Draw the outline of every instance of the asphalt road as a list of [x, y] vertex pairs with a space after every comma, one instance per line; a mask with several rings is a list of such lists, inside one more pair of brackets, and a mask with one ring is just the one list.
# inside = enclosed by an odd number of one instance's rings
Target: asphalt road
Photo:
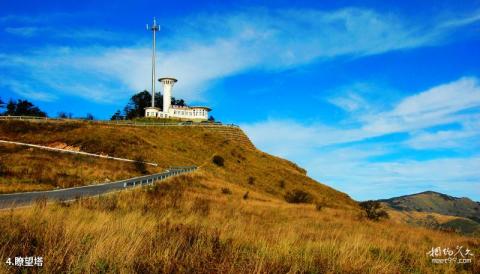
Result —
[[194, 167], [180, 167], [170, 168], [161, 173], [133, 178], [114, 182], [94, 185], [90, 185], [86, 186], [48, 191], [28, 192], [20, 193], [4, 194], [0, 195], [0, 209], [5, 209], [26, 206], [40, 199], [46, 199], [50, 201], [69, 201], [81, 197], [94, 196], [137, 186], [151, 184], [157, 181], [165, 179], [169, 177], [196, 170], [198, 168], [193, 166]]

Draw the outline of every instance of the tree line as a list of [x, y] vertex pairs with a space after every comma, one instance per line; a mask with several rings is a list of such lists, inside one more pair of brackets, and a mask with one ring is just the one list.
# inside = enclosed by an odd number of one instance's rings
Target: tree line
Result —
[[28, 100], [24, 100], [20, 99], [16, 101], [10, 99], [8, 103], [5, 103], [0, 97], [0, 110], [6, 109], [2, 112], [0, 111], [0, 115], [9, 116], [30, 116], [47, 117], [47, 114], [38, 107], [34, 105], [30, 102]]
[[[130, 120], [136, 118], [144, 117], [145, 112], [145, 108], [151, 106], [151, 92], [144, 90], [133, 95], [123, 109], [123, 111], [118, 110], [112, 115], [111, 120]], [[20, 99], [15, 101], [11, 99], [6, 104], [0, 97], [0, 115], [5, 116], [27, 116], [48, 117], [47, 113], [43, 111], [32, 103], [27, 100]], [[161, 92], [155, 92], [155, 107], [162, 109], [163, 107], [163, 96]], [[178, 99], [171, 97], [171, 105], [187, 106], [186, 102], [182, 99]], [[59, 112], [57, 116], [59, 118], [66, 118], [71, 119], [73, 115], [72, 113], [63, 112]], [[87, 112], [86, 116], [78, 119], [92, 120], [95, 119], [93, 115]], [[215, 120], [211, 115], [208, 120], [213, 121]]]
[[[144, 90], [133, 95], [129, 100], [127, 104], [123, 109], [123, 111], [118, 110], [112, 115], [111, 120], [117, 120], [128, 119], [128, 120], [136, 118], [144, 117], [145, 112], [145, 108], [151, 106], [151, 101], [152, 97], [150, 91]], [[155, 107], [163, 110], [163, 96], [161, 92], [155, 92]], [[187, 106], [183, 99], [176, 99], [175, 97], [171, 97], [171, 105]]]
[[[19, 99], [15, 101], [11, 99], [6, 104], [0, 97], [0, 116], [29, 116], [44, 117], [48, 117], [47, 113], [43, 111], [32, 103], [27, 100]], [[59, 112], [57, 115], [58, 118], [65, 118], [72, 119], [74, 114], [65, 112]], [[95, 118], [91, 113], [88, 113], [83, 117], [77, 119], [94, 120]]]

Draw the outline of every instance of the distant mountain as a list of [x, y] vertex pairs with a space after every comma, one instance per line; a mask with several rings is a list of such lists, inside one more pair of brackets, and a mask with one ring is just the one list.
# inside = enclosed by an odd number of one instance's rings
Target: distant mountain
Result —
[[476, 235], [480, 236], [480, 203], [471, 200], [467, 198], [459, 198], [432, 191], [428, 191], [420, 193], [387, 199], [377, 200], [387, 206], [387, 210], [392, 219], [405, 223], [435, 229], [450, 231], [455, 231], [459, 233], [471, 235]]
[[480, 224], [480, 203], [467, 198], [459, 198], [432, 191], [427, 191], [425, 192], [380, 200], [378, 201], [388, 204], [391, 208], [402, 211], [412, 211], [436, 213], [444, 215], [454, 216], [468, 218]]

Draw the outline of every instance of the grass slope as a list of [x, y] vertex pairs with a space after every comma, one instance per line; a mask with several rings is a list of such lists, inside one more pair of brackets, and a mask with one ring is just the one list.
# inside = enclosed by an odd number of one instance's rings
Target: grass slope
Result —
[[[45, 145], [56, 143], [63, 143], [91, 153], [103, 154], [132, 159], [142, 159], [146, 161], [158, 163], [160, 169], [172, 166], [187, 166], [192, 165], [203, 166], [208, 171], [227, 182], [243, 186], [247, 189], [262, 191], [268, 196], [283, 197], [288, 190], [299, 189], [308, 191], [316, 200], [340, 207], [356, 207], [355, 202], [346, 195], [327, 186], [318, 183], [305, 175], [305, 171], [289, 161], [272, 156], [255, 149], [246, 144], [245, 137], [239, 129], [236, 137], [230, 133], [226, 134], [220, 130], [214, 128], [192, 127], [142, 127], [108, 126], [88, 123], [70, 122], [46, 122], [2, 121], [0, 125], [0, 139]], [[126, 164], [122, 170], [120, 162], [105, 159], [101, 168], [106, 172], [101, 176], [89, 177], [82, 172], [77, 172], [76, 176], [80, 177], [79, 182], [88, 183], [88, 179], [94, 178], [98, 181], [103, 181], [105, 177], [112, 178], [111, 173], [119, 172], [118, 177], [122, 177], [128, 175], [135, 176], [137, 172], [133, 164]], [[50, 167], [44, 169], [44, 174], [50, 172], [49, 178], [59, 178], [56, 173], [63, 168], [68, 168], [69, 163], [57, 161], [68, 159], [69, 155], [63, 154], [50, 154], [52, 161], [43, 161], [39, 163]], [[214, 155], [219, 155], [225, 159], [225, 166], [220, 170], [212, 170], [209, 164]], [[26, 164], [22, 161], [4, 164], [8, 170]], [[0, 182], [4, 182], [9, 178], [4, 174], [0, 176]], [[22, 173], [17, 173], [16, 178], [22, 177]], [[97, 164], [92, 164], [91, 168], [98, 168]], [[53, 185], [62, 185], [56, 181]], [[150, 172], [157, 171], [151, 168]], [[39, 178], [38, 183], [43, 183]], [[17, 154], [12, 151], [11, 155]], [[16, 158], [3, 156], [7, 158]]]
[[[480, 252], [480, 241], [476, 238], [465, 237], [457, 234], [412, 227], [390, 221], [374, 222], [366, 220], [354, 210], [326, 207], [319, 211], [311, 204], [289, 204], [280, 199], [267, 195], [262, 191], [255, 191], [240, 185], [226, 182], [203, 169], [196, 173], [173, 178], [156, 186], [126, 191], [98, 198], [81, 199], [70, 204], [60, 203], [49, 205], [39, 202], [32, 208], [0, 213], [0, 258], [15, 256], [43, 255], [45, 259], [44, 273], [72, 272], [81, 273], [267, 273], [478, 273], [480, 266], [477, 259], [471, 264], [455, 264], [433, 265], [426, 253], [434, 246], [454, 248], [458, 245], [470, 248], [475, 255]], [[1, 264], [0, 272], [12, 270]], [[248, 198], [244, 199], [245, 191], [250, 191]], [[221, 190], [228, 187], [230, 194]]]
[[449, 196], [444, 194], [431, 191], [421, 193], [403, 196], [382, 200], [381, 201], [386, 203], [393, 208], [400, 210], [412, 211], [431, 212], [447, 215], [456, 216], [480, 220], [480, 204], [467, 198], [460, 198]]
[[[17, 256], [45, 256], [45, 266], [37, 271], [45, 273], [73, 272], [82, 273], [313, 273], [480, 273], [480, 262], [475, 258], [471, 264], [432, 264], [426, 253], [433, 247], [467, 247], [475, 254], [480, 254], [480, 239], [451, 233], [413, 227], [390, 220], [374, 222], [365, 219], [354, 201], [345, 194], [309, 179], [303, 170], [290, 162], [261, 152], [252, 148], [239, 138], [228, 138], [211, 130], [196, 128], [145, 128], [109, 127], [87, 124], [74, 125], [17, 123], [21, 130], [10, 132], [7, 126], [0, 125], [1, 138], [44, 144], [48, 144], [55, 141], [77, 146], [89, 152], [107, 152], [122, 157], [142, 156], [165, 166], [195, 164], [201, 168], [194, 173], [172, 178], [154, 186], [129, 190], [96, 198], [84, 198], [68, 204], [63, 203], [47, 204], [42, 200], [30, 208], [0, 212], [0, 260]], [[324, 206], [319, 211], [314, 204], [288, 204], [282, 196], [295, 189], [303, 189]], [[224, 166], [218, 166], [211, 161], [214, 154], [224, 158]], [[0, 263], [0, 273], [17, 270]]]
[[[392, 199], [379, 200], [393, 210], [390, 211], [392, 216], [396, 216], [408, 223], [444, 230], [450, 230], [465, 234], [480, 235], [480, 204], [467, 198], [460, 198], [449, 196], [444, 194], [431, 191], [421, 193], [391, 198]], [[396, 210], [398, 213], [391, 213]]]

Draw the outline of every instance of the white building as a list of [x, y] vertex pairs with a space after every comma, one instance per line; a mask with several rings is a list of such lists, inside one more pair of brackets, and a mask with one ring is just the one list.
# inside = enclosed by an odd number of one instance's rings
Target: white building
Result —
[[158, 118], [172, 118], [183, 119], [189, 121], [199, 121], [208, 120], [210, 108], [199, 106], [194, 106], [190, 107], [171, 105], [172, 89], [173, 85], [177, 82], [177, 79], [168, 77], [158, 79], [163, 85], [164, 92], [163, 93], [163, 106], [162, 110], [155, 107], [155, 86], [156, 70], [155, 66], [156, 62], [156, 32], [160, 30], [160, 26], [156, 22], [155, 17], [152, 25], [150, 28], [147, 24], [147, 30], [151, 30], [153, 34], [152, 61], [152, 102], [151, 107], [145, 108], [145, 117]]
[[[168, 77], [158, 79], [163, 85], [163, 109], [161, 110], [155, 107], [149, 107], [145, 108], [145, 117], [166, 118], [173, 118], [185, 120], [197, 121], [201, 121], [208, 120], [210, 108], [202, 106], [183, 106], [171, 105], [172, 89], [173, 85], [177, 82], [177, 79]], [[152, 95], [152, 106], [154, 106], [154, 99]]]

